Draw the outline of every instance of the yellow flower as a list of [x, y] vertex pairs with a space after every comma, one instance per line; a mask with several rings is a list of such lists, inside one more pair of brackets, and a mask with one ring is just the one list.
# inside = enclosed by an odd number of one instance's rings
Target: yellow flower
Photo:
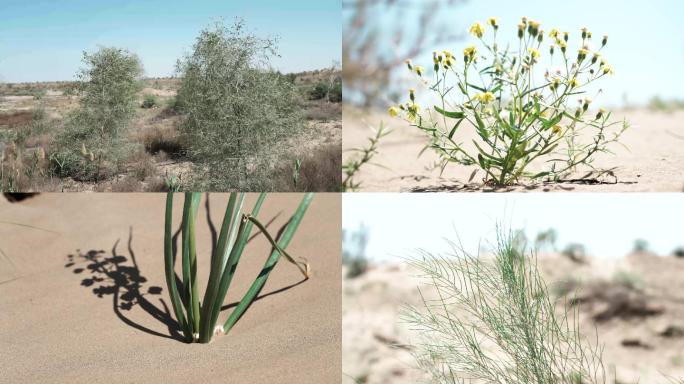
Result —
[[453, 54], [449, 51], [448, 50], [444, 50], [443, 52], [444, 56], [448, 59], [453, 58]]
[[554, 125], [552, 128], [553, 133], [556, 134], [560, 134], [562, 131], [562, 127], [559, 125]]
[[475, 22], [470, 28], [469, 32], [475, 36], [479, 38], [481, 38], [483, 35], [485, 31], [484, 27], [479, 22]]
[[464, 60], [466, 63], [473, 60], [477, 52], [476, 48], [475, 46], [471, 46], [469, 47], [468, 47], [463, 50]]
[[604, 65], [602, 68], [604, 74], [613, 74], [614, 72], [611, 66], [609, 65]]
[[494, 95], [490, 92], [487, 92], [483, 93], [478, 93], [474, 98], [478, 101], [483, 104], [487, 104], [491, 102], [495, 99]]
[[555, 28], [553, 28], [549, 33], [549, 37], [555, 39], [557, 39], [560, 32]]
[[408, 105], [407, 109], [408, 111], [407, 115], [409, 120], [414, 122], [419, 113], [420, 108], [417, 104], [413, 103]]
[[540, 57], [540, 53], [537, 49], [533, 48], [528, 48], [528, 51], [533, 60], [535, 60], [539, 58]]
[[576, 87], [580, 84], [579, 83], [576, 78], [572, 77], [568, 82], [568, 86], [570, 86], [572, 88]]
[[496, 17], [489, 17], [487, 21], [487, 23], [493, 27], [494, 29], [498, 28], [498, 18]]
[[420, 76], [424, 73], [424, 68], [421, 66], [415, 66], [414, 69], [415, 73]]
[[394, 107], [396, 106], [392, 106], [388, 108], [388, 114], [392, 117], [397, 117], [399, 112], [398, 108]]
[[540, 25], [540, 23], [536, 21], [532, 20], [529, 21], [529, 26], [531, 26], [533, 28], [538, 28]]

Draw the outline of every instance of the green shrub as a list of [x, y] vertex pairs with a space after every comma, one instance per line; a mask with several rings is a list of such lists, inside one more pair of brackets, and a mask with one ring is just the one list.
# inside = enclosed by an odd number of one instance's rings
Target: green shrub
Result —
[[192, 52], [178, 61], [177, 70], [182, 80], [177, 98], [185, 117], [180, 127], [181, 138], [188, 150], [188, 154], [198, 165], [196, 181], [198, 187], [216, 190], [254, 190], [258, 188], [265, 190], [272, 188], [270, 176], [284, 149], [280, 143], [303, 126], [303, 116], [297, 97], [296, 88], [282, 76], [270, 69], [268, 60], [276, 54], [276, 42], [271, 39], [263, 39], [250, 34], [242, 21], [238, 20], [230, 29], [220, 23], [201, 32], [194, 45]]
[[586, 345], [580, 335], [577, 308], [573, 309], [566, 305], [563, 311], [558, 311], [540, 274], [534, 257], [515, 247], [513, 235], [500, 232], [498, 242], [492, 259], [470, 255], [457, 244], [451, 243], [454, 254], [436, 255], [423, 251], [417, 257], [409, 259], [409, 263], [420, 272], [428, 286], [436, 291], [434, 297], [423, 296], [423, 307], [408, 307], [404, 314], [411, 328], [421, 333], [422, 341], [416, 348], [415, 353], [421, 367], [432, 376], [431, 383], [453, 383], [471, 380], [479, 383], [536, 384], [578, 383], [593, 384], [605, 382], [606, 375], [602, 361], [602, 347]]
[[142, 101], [141, 107], [147, 109], [152, 108], [158, 105], [158, 100], [156, 96], [152, 94], [145, 94], [143, 98], [143, 103]]
[[80, 91], [83, 95], [80, 104], [80, 108], [67, 117], [63, 131], [56, 138], [56, 149], [52, 156], [53, 162], [52, 170], [60, 177], [70, 176], [80, 180], [99, 180], [119, 170], [123, 159], [129, 154], [130, 147], [124, 138], [123, 134], [135, 112], [136, 104], [136, 94], [140, 88], [140, 78], [142, 74], [142, 66], [137, 56], [123, 49], [102, 46], [96, 53], [90, 54], [84, 51], [83, 60], [84, 67], [78, 74]]
[[318, 82], [309, 92], [309, 100], [320, 100], [325, 99], [331, 102], [340, 102], [342, 98], [342, 86], [340, 78], [336, 78], [333, 82], [323, 81]]

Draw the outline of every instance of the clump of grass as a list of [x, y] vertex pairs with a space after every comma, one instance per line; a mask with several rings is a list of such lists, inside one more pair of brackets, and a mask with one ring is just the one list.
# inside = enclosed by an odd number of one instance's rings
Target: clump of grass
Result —
[[373, 129], [376, 135], [368, 138], [368, 146], [361, 148], [354, 148], [349, 151], [356, 152], [359, 156], [352, 157], [342, 165], [343, 172], [342, 189], [343, 192], [350, 191], [357, 191], [361, 188], [361, 183], [355, 181], [355, 178], [362, 167], [366, 164], [374, 164], [370, 162], [378, 152], [378, 146], [380, 139], [388, 135], [392, 131], [385, 129], [383, 122], [381, 123], [378, 129]]
[[[591, 52], [592, 32], [583, 27], [578, 51], [569, 50], [569, 33], [551, 29], [546, 35], [538, 22], [523, 18], [517, 29], [517, 39], [511, 44], [497, 40], [499, 25], [497, 19], [489, 18], [487, 27], [475, 22], [469, 31], [478, 38], [482, 48], [470, 45], [459, 55], [449, 51], [435, 52], [432, 59], [433, 79], [429, 81], [426, 69], [407, 60], [407, 66], [437, 97], [437, 105], [422, 111], [413, 88], [409, 92], [409, 102], [389, 108], [390, 115], [398, 115], [425, 133], [431, 139], [426, 148], [431, 148], [440, 156], [442, 170], [451, 163], [477, 167], [484, 172], [483, 182], [496, 185], [511, 185], [526, 179], [533, 180], [543, 178], [556, 181], [568, 175], [581, 165], [590, 167], [595, 153], [609, 152], [609, 145], [617, 142], [621, 134], [627, 127], [627, 122], [610, 122], [611, 113], [602, 109], [593, 114], [588, 111], [594, 96], [588, 94], [588, 87], [604, 77], [613, 73], [613, 69], [602, 56], [608, 40], [607, 36], [597, 39], [598, 49]], [[473, 127], [476, 138], [465, 143], [459, 131]], [[546, 40], [551, 45], [547, 50], [541, 46]]]
[[279, 184], [281, 190], [298, 191], [338, 192], [341, 184], [341, 176], [339, 172], [341, 165], [341, 145], [331, 144], [319, 146], [300, 158], [297, 158], [287, 164], [282, 171], [279, 170], [281, 182]]
[[[314, 195], [306, 193], [278, 240], [274, 239], [256, 217], [267, 194], [261, 193], [250, 213], [243, 213], [245, 193], [231, 193], [216, 246], [214, 250], [207, 286], [203, 297], [199, 295], [198, 287], [195, 224], [200, 198], [200, 193], [191, 192], [185, 193], [181, 235], [182, 239], [181, 253], [182, 283], [178, 289], [174, 267], [175, 262], [173, 246], [173, 192], [169, 192], [167, 196], [164, 246], [165, 252], [164, 256], [167, 285], [171, 299], [174, 313], [187, 342], [209, 343], [215, 333], [227, 333], [244, 313], [254, 300], [281, 256], [297, 266], [308, 280], [309, 274], [309, 265], [304, 261], [295, 261], [285, 250], [301, 221]], [[260, 273], [223, 325], [217, 325], [220, 310], [243, 252], [254, 224], [263, 233], [273, 246], [273, 250]]]
[[409, 259], [409, 263], [421, 273], [429, 287], [436, 290], [436, 298], [423, 297], [424, 307], [408, 307], [405, 312], [405, 320], [422, 335], [422, 341], [417, 347], [416, 356], [422, 368], [430, 374], [434, 383], [455, 383], [473, 379], [488, 383], [512, 384], [603, 383], [606, 376], [602, 361], [602, 348], [585, 346], [579, 331], [577, 310], [566, 305], [563, 312], [559, 313], [537, 268], [535, 257], [516, 247], [512, 234], [499, 230], [497, 243], [492, 258], [474, 256], [464, 251], [461, 245], [451, 242], [453, 253], [449, 255], [435, 255], [421, 250], [418, 257]]

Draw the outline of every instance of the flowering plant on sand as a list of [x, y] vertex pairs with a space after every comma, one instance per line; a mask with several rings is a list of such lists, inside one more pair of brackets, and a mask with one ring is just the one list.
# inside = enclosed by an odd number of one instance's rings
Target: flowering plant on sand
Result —
[[[504, 46], [497, 44], [497, 34], [500, 26], [497, 18], [490, 18], [485, 25], [477, 22], [469, 30], [479, 41], [481, 46], [468, 46], [459, 56], [447, 50], [433, 53], [433, 73], [431, 82], [424, 68], [407, 61], [407, 66], [427, 88], [438, 96], [438, 103], [431, 108], [421, 108], [416, 99], [416, 90], [410, 89], [407, 103], [390, 107], [389, 113], [404, 119], [427, 134], [430, 139], [428, 146], [439, 154], [442, 171], [450, 163], [478, 166], [484, 173], [484, 183], [509, 186], [524, 178], [533, 179], [545, 178], [558, 180], [582, 165], [591, 166], [593, 155], [599, 152], [609, 152], [608, 145], [616, 142], [627, 127], [627, 122], [610, 122], [611, 113], [601, 109], [594, 113], [588, 111], [592, 101], [587, 94], [589, 85], [613, 73], [613, 68], [600, 56], [609, 39], [604, 35], [598, 49], [592, 49], [592, 32], [582, 27], [578, 50], [570, 50], [570, 33], [553, 29], [545, 33], [538, 22], [523, 17], [517, 28], [517, 43]], [[470, 135], [459, 127], [474, 127]]]

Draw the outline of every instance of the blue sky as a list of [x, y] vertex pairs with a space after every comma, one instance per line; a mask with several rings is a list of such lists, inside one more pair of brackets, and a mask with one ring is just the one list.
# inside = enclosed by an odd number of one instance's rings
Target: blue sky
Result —
[[684, 215], [684, 195], [655, 193], [582, 193], [522, 194], [518, 193], [500, 194], [439, 194], [358, 193], [343, 195], [343, 228], [354, 231], [362, 222], [369, 228], [370, 236], [367, 253], [372, 259], [386, 260], [398, 255], [407, 255], [412, 249], [423, 248], [434, 252], [449, 251], [443, 239], [460, 237], [467, 251], [477, 252], [479, 242], [495, 241], [497, 222], [513, 229], [523, 229], [529, 239], [534, 239], [539, 232], [553, 227], [557, 231], [559, 249], [572, 242], [584, 244], [590, 255], [609, 258], [622, 257], [632, 250], [635, 239], [645, 239], [653, 250], [662, 255], [669, 255], [677, 246], [684, 246], [681, 219]]
[[[592, 31], [596, 41], [605, 34], [610, 35], [609, 44], [602, 53], [615, 70], [615, 75], [599, 84], [605, 91], [596, 104], [609, 106], [622, 104], [624, 94], [630, 103], [644, 103], [657, 94], [665, 98], [684, 98], [684, 24], [684, 1], [670, 0], [631, 1], [627, 0], [582, 0], [564, 1], [520, 0], [514, 1], [492, 0], [472, 0], [444, 9], [433, 25], [444, 24], [451, 33], [459, 33], [465, 37], [446, 46], [426, 46], [425, 54], [413, 61], [431, 68], [431, 51], [449, 49], [459, 53], [464, 47], [476, 43], [476, 39], [466, 34], [470, 25], [475, 21], [485, 22], [489, 16], [499, 17], [501, 27], [498, 37], [509, 36], [512, 44], [516, 41], [516, 26], [522, 16], [540, 21], [543, 29], [547, 31], [554, 27], [571, 33], [571, 38], [578, 38], [580, 28], [585, 25]], [[377, 25], [382, 32], [385, 25], [390, 25], [399, 20], [406, 35], [410, 36], [416, 32], [420, 14], [407, 6], [395, 12], [389, 12], [379, 9]], [[387, 32], [383, 37], [390, 53], [393, 49], [392, 34]], [[569, 48], [576, 48], [571, 39]], [[417, 4], [421, 0], [407, 0]]]
[[260, 36], [279, 36], [281, 58], [274, 60], [273, 65], [282, 72], [289, 72], [316, 69], [330, 66], [333, 60], [341, 60], [341, 0], [260, 0], [224, 1], [196, 0], [192, 1], [172, 0], [0, 0], [0, 81], [13, 82], [59, 80], [71, 80], [79, 67], [83, 50], [94, 51], [98, 45], [124, 47], [138, 54], [142, 60], [147, 76], [167, 76], [173, 74], [176, 61], [183, 53], [189, 51], [199, 31], [219, 18], [223, 18], [230, 24], [235, 17], [243, 17], [252, 31]]

